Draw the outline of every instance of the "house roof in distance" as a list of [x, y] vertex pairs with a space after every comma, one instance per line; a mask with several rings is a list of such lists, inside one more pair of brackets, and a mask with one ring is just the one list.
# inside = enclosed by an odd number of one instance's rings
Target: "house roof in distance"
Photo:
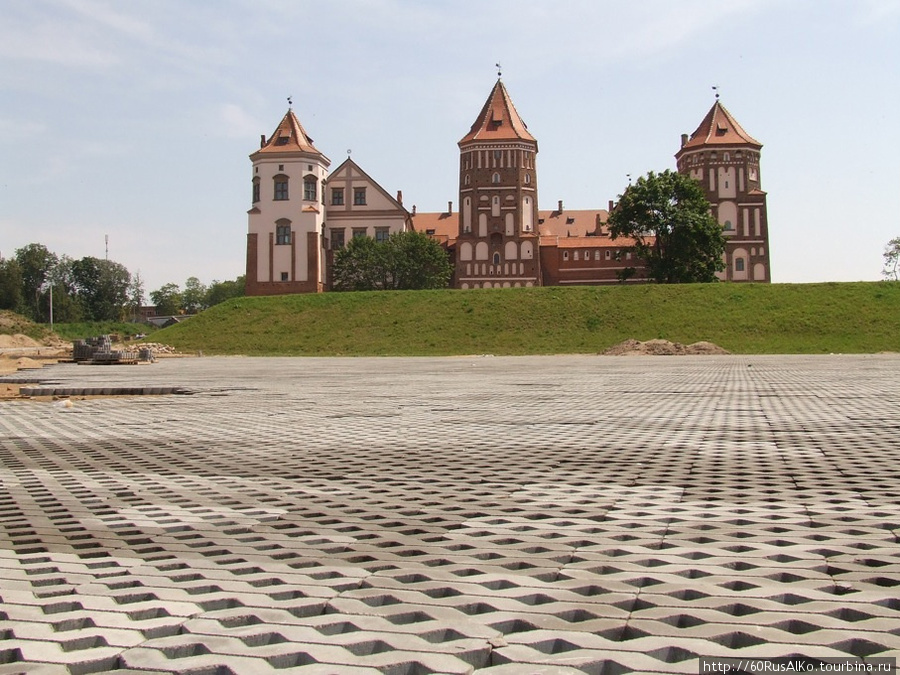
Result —
[[480, 113], [468, 133], [459, 141], [459, 145], [480, 141], [499, 141], [522, 140], [536, 142], [535, 138], [528, 132], [527, 127], [519, 115], [502, 81], [498, 78]]
[[739, 145], [750, 146], [760, 150], [762, 144], [747, 133], [728, 110], [717, 99], [703, 120], [680, 150], [678, 155], [688, 150], [709, 146], [732, 146]]

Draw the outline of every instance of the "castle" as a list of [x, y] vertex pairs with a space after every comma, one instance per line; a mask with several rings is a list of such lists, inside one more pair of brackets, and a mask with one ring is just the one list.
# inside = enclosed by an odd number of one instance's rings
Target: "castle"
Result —
[[[640, 261], [632, 258], [629, 239], [611, 239], [605, 225], [609, 209], [566, 210], [561, 200], [554, 210], [539, 210], [537, 195], [537, 142], [520, 117], [502, 81], [499, 77], [468, 133], [459, 142], [459, 212], [454, 214], [452, 201], [446, 212], [422, 213], [405, 209], [400, 191], [393, 197], [349, 157], [330, 175], [330, 161], [315, 145], [290, 107], [270, 137], [261, 136], [259, 149], [249, 156], [252, 162], [252, 201], [247, 242], [246, 295], [264, 295], [329, 291], [333, 256], [352, 237], [369, 236], [381, 241], [395, 232], [414, 230], [426, 233], [441, 243], [453, 260], [453, 286], [459, 289], [551, 285], [581, 285], [618, 283], [622, 269], [636, 266], [638, 272], [627, 283], [642, 282]], [[765, 191], [761, 190], [759, 160], [762, 145], [747, 133], [717, 99], [692, 135], [683, 134], [676, 158], [677, 170], [700, 181], [726, 239], [724, 281], [771, 282]]]

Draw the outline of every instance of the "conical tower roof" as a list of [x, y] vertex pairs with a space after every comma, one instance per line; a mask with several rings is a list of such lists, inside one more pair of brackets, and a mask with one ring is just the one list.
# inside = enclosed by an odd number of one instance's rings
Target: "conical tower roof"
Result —
[[523, 140], [536, 142], [535, 138], [528, 132], [527, 127], [516, 110], [502, 81], [498, 79], [482, 109], [467, 135], [459, 141], [459, 145], [477, 141], [500, 141]]
[[291, 108], [289, 109], [273, 133], [254, 154], [261, 153], [279, 153], [300, 151], [319, 155], [323, 154], [313, 145], [313, 140], [307, 135], [299, 120]]
[[717, 100], [698, 127], [682, 147], [677, 156], [688, 150], [709, 146], [748, 146], [759, 150], [763, 145], [747, 133], [724, 106]]

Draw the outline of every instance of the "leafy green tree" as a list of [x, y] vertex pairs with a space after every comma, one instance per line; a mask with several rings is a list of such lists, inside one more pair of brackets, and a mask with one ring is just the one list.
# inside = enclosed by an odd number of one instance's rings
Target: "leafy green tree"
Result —
[[367, 237], [355, 237], [335, 255], [333, 285], [335, 290], [352, 291], [375, 290], [405, 290], [443, 288], [447, 286], [451, 275], [451, 268], [448, 256], [436, 241], [422, 233], [410, 231], [392, 234], [385, 242], [379, 242]]
[[895, 237], [887, 243], [883, 254], [884, 262], [882, 273], [886, 279], [895, 281], [900, 280], [900, 237]]
[[91, 321], [115, 321], [123, 319], [128, 302], [128, 294], [131, 276], [124, 266], [116, 262], [90, 257], [86, 257], [72, 262], [72, 274], [75, 291], [84, 313], [84, 318]]
[[66, 255], [62, 255], [53, 269], [48, 278], [49, 283], [45, 287], [40, 305], [42, 321], [49, 321], [49, 310], [50, 300], [49, 295], [52, 289], [53, 297], [53, 317], [55, 323], [76, 322], [82, 321], [84, 315], [82, 306], [77, 295], [73, 270], [74, 260]]
[[191, 276], [186, 280], [184, 290], [182, 293], [182, 308], [185, 313], [190, 314], [194, 314], [206, 308], [206, 299], [208, 291], [207, 287], [201, 283], [197, 277]]
[[610, 214], [608, 222], [611, 238], [626, 237], [633, 239], [635, 254], [645, 264], [648, 278], [659, 283], [687, 283], [716, 281], [715, 273], [724, 269], [723, 257], [725, 242], [721, 227], [710, 213], [710, 205], [700, 184], [694, 178], [669, 170], [659, 174], [649, 172], [627, 188]]
[[415, 290], [445, 288], [449, 282], [452, 271], [448, 255], [435, 240], [423, 233], [411, 231], [392, 234], [386, 243], [390, 252], [392, 288], [396, 290]]
[[15, 257], [21, 272], [23, 305], [24, 313], [33, 320], [37, 321], [41, 320], [42, 310], [42, 290], [50, 274], [58, 262], [58, 257], [41, 244], [33, 243], [15, 251]]
[[353, 237], [343, 248], [336, 252], [334, 257], [333, 274], [333, 285], [335, 290], [345, 291], [381, 290], [385, 288], [388, 264], [386, 258], [386, 246], [369, 237]]
[[182, 295], [179, 285], [174, 283], [167, 283], [157, 290], [150, 292], [151, 301], [156, 307], [157, 314], [163, 316], [174, 315], [178, 313], [182, 305]]
[[17, 260], [13, 259], [0, 260], [0, 309], [13, 310], [11, 311], [20, 312], [24, 304], [23, 295], [23, 283], [21, 269]]
[[245, 276], [241, 275], [232, 281], [221, 281], [213, 280], [207, 290], [207, 294], [204, 303], [206, 307], [210, 307], [235, 297], [243, 297], [245, 293]]
[[139, 269], [132, 277], [128, 290], [128, 306], [132, 322], [138, 322], [140, 319], [140, 310], [144, 303], [144, 299], [145, 287]]

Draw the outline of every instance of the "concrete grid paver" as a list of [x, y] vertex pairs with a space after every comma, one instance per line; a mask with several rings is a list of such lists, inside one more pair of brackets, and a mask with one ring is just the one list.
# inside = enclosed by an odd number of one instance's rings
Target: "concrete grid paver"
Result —
[[100, 672], [553, 673], [696, 672], [698, 656], [895, 656], [900, 654], [900, 377], [900, 357], [879, 355], [803, 357], [559, 357], [408, 359], [184, 359], [137, 367], [54, 366], [29, 374], [36, 386], [178, 388], [188, 395], [77, 400], [71, 409], [32, 400], [0, 404], [0, 672]]

